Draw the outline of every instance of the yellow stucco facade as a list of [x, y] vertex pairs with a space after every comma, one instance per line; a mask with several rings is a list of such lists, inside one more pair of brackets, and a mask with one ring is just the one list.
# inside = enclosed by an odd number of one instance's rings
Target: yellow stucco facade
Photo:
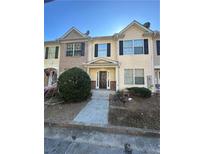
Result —
[[104, 71], [105, 71], [109, 72], [110, 76], [109, 77], [110, 81], [116, 81], [115, 72], [115, 68], [104, 68], [100, 67], [102, 68], [91, 68], [89, 69], [89, 73], [91, 80], [96, 81], [97, 79], [97, 72]]
[[49, 68], [55, 68], [58, 72], [59, 70], [59, 65], [60, 59], [59, 61], [60, 57], [59, 59], [60, 53], [60, 48], [59, 44], [55, 43], [47, 43], [49, 44], [45, 44], [44, 47], [44, 56], [46, 52], [46, 48], [48, 47], [49, 48], [54, 48], [58, 46], [59, 47], [58, 58], [51, 58], [45, 59], [44, 57], [44, 69]]
[[117, 45], [115, 40], [113, 40], [112, 36], [111, 38], [109, 37], [105, 37], [103, 38], [95, 38], [89, 42], [89, 49], [90, 53], [89, 51], [88, 61], [93, 60], [98, 58], [100, 57], [95, 57], [94, 54], [94, 50], [95, 44], [105, 44], [110, 43], [111, 45], [111, 53], [110, 57], [105, 57], [109, 59], [115, 60], [117, 59], [116, 46]]
[[[60, 60], [59, 59], [60, 51], [60, 47], [58, 43], [56, 42], [47, 42], [46, 44], [45, 42], [44, 49], [44, 57], [45, 55], [44, 62], [44, 87], [49, 86], [53, 84], [57, 81], [56, 78], [57, 77], [59, 76], [59, 64]], [[57, 58], [56, 56], [55, 58], [56, 54], [56, 53], [51, 56], [47, 56], [51, 53], [49, 53], [51, 48], [56, 49], [57, 46], [58, 50]], [[46, 53], [46, 49], [48, 49], [48, 53]], [[55, 49], [54, 51], [56, 52]]]

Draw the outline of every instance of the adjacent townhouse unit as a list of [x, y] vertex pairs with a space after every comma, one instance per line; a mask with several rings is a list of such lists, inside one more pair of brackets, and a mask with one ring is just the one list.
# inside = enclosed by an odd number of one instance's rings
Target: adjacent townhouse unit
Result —
[[159, 88], [160, 72], [160, 61], [159, 57], [160, 53], [159, 49], [160, 47], [160, 36], [159, 32], [155, 32], [149, 29], [149, 24], [143, 25], [137, 22], [138, 21], [133, 21], [126, 27], [119, 32], [113, 35], [109, 36], [90, 37], [89, 32], [83, 33], [73, 27], [61, 37], [55, 41], [49, 44], [49, 42], [45, 42], [45, 47], [47, 47], [47, 44], [56, 46], [59, 46], [59, 49], [54, 51], [59, 51], [59, 55], [57, 59], [58, 64], [58, 68], [54, 67], [53, 63], [49, 63], [53, 65], [45, 67], [54, 68], [57, 70], [57, 76], [64, 71], [70, 68], [75, 67], [79, 67], [86, 71], [90, 75], [91, 81], [91, 85], [93, 89], [104, 89], [119, 90], [124, 89], [128, 87], [146, 87], [152, 89], [153, 91]]
[[155, 41], [154, 46], [154, 69], [155, 71], [154, 78], [155, 76], [154, 81], [156, 89], [159, 89], [160, 83], [160, 39], [158, 34], [154, 39], [154, 43]]
[[66, 32], [63, 36], [58, 39], [58, 41], [60, 44], [61, 52], [60, 56], [60, 60], [59, 67], [60, 73], [64, 71], [73, 67], [79, 67], [82, 69], [87, 70], [81, 65], [84, 63], [88, 61], [88, 55], [89, 51], [88, 48], [88, 44], [90, 37], [86, 34], [81, 33], [80, 31], [73, 27], [71, 29]]
[[60, 46], [58, 42], [59, 41], [48, 41], [44, 43], [45, 58], [44, 61], [44, 86], [49, 86], [53, 84], [57, 81], [57, 74], [59, 74], [59, 60], [60, 50]]

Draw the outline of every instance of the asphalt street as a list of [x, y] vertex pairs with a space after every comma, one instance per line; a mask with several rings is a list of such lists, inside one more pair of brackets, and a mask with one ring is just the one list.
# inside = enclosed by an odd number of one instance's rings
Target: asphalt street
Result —
[[45, 136], [44, 143], [45, 154], [129, 154], [125, 152], [124, 145], [126, 144], [130, 144], [130, 149], [132, 152], [132, 154], [159, 154], [160, 152], [160, 141], [158, 137], [153, 137], [133, 136], [121, 134], [106, 133], [94, 131], [90, 130], [91, 131], [84, 130], [72, 129], [64, 128], [50, 127], [45, 127], [44, 136]]

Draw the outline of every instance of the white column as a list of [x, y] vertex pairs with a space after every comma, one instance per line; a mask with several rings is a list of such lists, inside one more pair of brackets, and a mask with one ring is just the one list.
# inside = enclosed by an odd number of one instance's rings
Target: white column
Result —
[[[111, 72], [107, 71], [107, 89], [110, 89], [110, 73]], [[109, 86], [108, 87], [108, 85], [109, 85]]]
[[60, 74], [60, 73], [59, 69], [56, 69], [57, 77], [58, 78]]
[[48, 78], [48, 86], [52, 85], [52, 72], [51, 70]]
[[87, 74], [90, 75], [89, 72], [89, 67], [87, 67]]
[[97, 71], [96, 78], [96, 89], [99, 89], [99, 71]]
[[154, 43], [153, 39], [148, 40], [150, 41], [150, 46], [149, 44], [150, 50], [151, 60], [150, 58], [151, 62], [151, 67], [150, 65], [151, 69], [150, 67], [151, 70], [152, 82], [153, 87], [152, 90], [153, 93], [155, 90], [155, 76], [154, 61], [154, 50], [155, 52], [154, 47], [154, 45], [155, 41]]
[[116, 91], [119, 90], [119, 70], [118, 66], [115, 67], [115, 71], [116, 85]]

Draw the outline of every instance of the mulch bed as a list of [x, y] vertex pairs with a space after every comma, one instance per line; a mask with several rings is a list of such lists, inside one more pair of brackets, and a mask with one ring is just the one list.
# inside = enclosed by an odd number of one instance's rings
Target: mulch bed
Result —
[[156, 95], [154, 95], [149, 98], [142, 98], [135, 96], [133, 96], [131, 101], [127, 101], [126, 103], [123, 103], [119, 100], [114, 99], [114, 95], [110, 95], [110, 99], [109, 116], [109, 123], [112, 125], [123, 126], [140, 128], [153, 129], [159, 130], [160, 128], [160, 97]]

